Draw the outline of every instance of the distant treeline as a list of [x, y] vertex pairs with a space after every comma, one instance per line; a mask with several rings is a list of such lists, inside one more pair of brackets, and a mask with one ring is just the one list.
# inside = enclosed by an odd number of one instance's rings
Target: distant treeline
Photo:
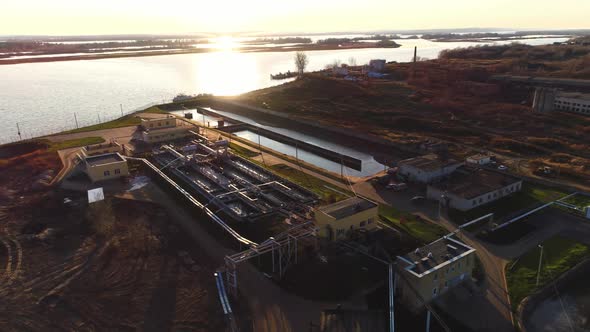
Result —
[[174, 48], [189, 48], [199, 41], [193, 40], [139, 40], [128, 42], [110, 42], [100, 43], [96, 42], [86, 43], [53, 43], [33, 41], [12, 41], [0, 42], [0, 53], [12, 53], [31, 52], [35, 54], [52, 54], [67, 53], [90, 52], [96, 49], [104, 49], [130, 47], [153, 48], [169, 49]]
[[259, 38], [255, 39], [252, 43], [264, 43], [281, 44], [294, 43], [305, 44], [312, 43], [312, 42], [311, 38], [297, 37], [282, 37], [278, 38]]
[[570, 44], [550, 45], [534, 46], [514, 43], [509, 45], [487, 45], [453, 49], [441, 51], [439, 59], [481, 60], [499, 60], [496, 64], [490, 66], [496, 66], [498, 71], [501, 72], [522, 75], [536, 75], [585, 79], [590, 79], [590, 45]]
[[380, 47], [396, 47], [401, 46], [390, 39], [395, 39], [393, 35], [389, 36], [381, 35], [375, 35], [373, 36], [362, 37], [348, 38], [330, 38], [319, 40], [316, 43], [320, 45], [332, 45], [341, 44], [354, 43], [359, 42], [365, 40], [373, 40], [377, 41], [377, 45]]
[[430, 40], [449, 39], [447, 40], [456, 39], [463, 39], [484, 38], [489, 38], [506, 37], [515, 36], [515, 34], [510, 34], [488, 33], [472, 33], [462, 34], [449, 33], [445, 34], [425, 34], [421, 37], [424, 39]]
[[467, 33], [463, 34], [455, 33], [438, 33], [424, 34], [421, 38], [429, 40], [445, 41], [458, 40], [469, 40], [487, 38], [491, 38], [503, 40], [512, 39], [521, 39], [526, 36], [540, 36], [536, 38], [542, 38], [543, 35], [558, 35], [562, 36], [585, 35], [590, 35], [590, 30], [564, 30], [562, 31], [519, 31], [511, 33], [497, 33], [493, 32], [475, 33]]
[[511, 58], [516, 58], [540, 61], [557, 61], [590, 56], [590, 46], [564, 45], [550, 45], [536, 46], [514, 43], [507, 45], [489, 45], [475, 46], [464, 48], [449, 49], [441, 51], [438, 58], [445, 59], [493, 59], [497, 60]]

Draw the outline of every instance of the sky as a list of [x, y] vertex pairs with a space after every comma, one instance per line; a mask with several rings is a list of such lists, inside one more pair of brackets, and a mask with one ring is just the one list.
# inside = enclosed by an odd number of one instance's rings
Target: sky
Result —
[[209, 32], [218, 33], [253, 31], [276, 33], [301, 32], [321, 32], [459, 28], [492, 28], [543, 29], [590, 28], [590, 0], [417, 0], [364, 0], [360, 1], [338, 0], [215, 0], [211, 1], [185, 0], [5, 0], [0, 7], [0, 35], [37, 35], [130, 34], [167, 34]]

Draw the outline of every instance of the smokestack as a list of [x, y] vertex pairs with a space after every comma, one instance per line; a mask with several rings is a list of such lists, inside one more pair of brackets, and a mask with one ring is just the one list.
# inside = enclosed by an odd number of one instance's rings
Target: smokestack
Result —
[[414, 50], [414, 54], [412, 67], [411, 76], [412, 79], [415, 78], [415, 69], [417, 58], [417, 46], [415, 46]]

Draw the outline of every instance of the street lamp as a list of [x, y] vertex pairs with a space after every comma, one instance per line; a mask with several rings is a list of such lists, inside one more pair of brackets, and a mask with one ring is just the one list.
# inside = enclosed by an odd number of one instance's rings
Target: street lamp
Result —
[[441, 195], [438, 204], [438, 216], [439, 222], [441, 219], [441, 206], [446, 199], [446, 195], [444, 193], [442, 194]]
[[541, 266], [543, 253], [543, 249], [544, 249], [543, 245], [539, 244], [538, 247], [541, 249], [540, 254], [538, 268], [536, 283], [536, 287], [538, 287], [540, 275]]

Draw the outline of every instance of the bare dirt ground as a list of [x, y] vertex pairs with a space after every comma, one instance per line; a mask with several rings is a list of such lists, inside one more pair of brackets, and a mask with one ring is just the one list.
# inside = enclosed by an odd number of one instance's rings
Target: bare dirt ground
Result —
[[[4, 281], [0, 290], [3, 299], [0, 317], [0, 330], [154, 330], [181, 329], [191, 331], [206, 331], [223, 330], [223, 319], [212, 274], [215, 268], [210, 260], [174, 226], [168, 225], [168, 215], [156, 204], [122, 199], [115, 199], [97, 203], [87, 209], [84, 197], [52, 193], [38, 197], [34, 210], [23, 206], [14, 207], [8, 218], [12, 219], [0, 236], [5, 249]], [[72, 203], [64, 204], [63, 197], [73, 199]]]
[[225, 327], [213, 275], [216, 266], [197, 244], [170, 222], [170, 217], [163, 208], [154, 203], [114, 198], [88, 206], [84, 193], [68, 192], [52, 187], [33, 185], [37, 175], [50, 169], [57, 170], [62, 166], [56, 152], [49, 154], [41, 144], [20, 145], [17, 149], [4, 146], [0, 150], [2, 164], [0, 204], [0, 331], [47, 331], [144, 330], [223, 331]]

